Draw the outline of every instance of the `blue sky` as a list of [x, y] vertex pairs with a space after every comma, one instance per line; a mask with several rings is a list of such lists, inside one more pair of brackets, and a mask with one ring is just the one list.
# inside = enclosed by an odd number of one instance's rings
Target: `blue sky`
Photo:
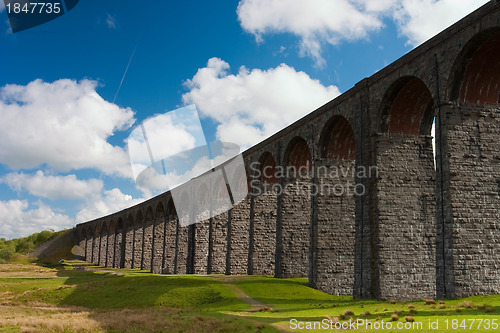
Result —
[[[13, 238], [46, 229], [59, 229], [120, 210], [148, 198], [152, 193], [135, 186], [125, 142], [134, 127], [152, 116], [192, 104], [197, 106], [208, 138], [234, 142], [244, 148], [256, 143], [349, 89], [357, 82], [379, 70], [486, 2], [481, 0], [327, 0], [157, 1], [140, 2], [107, 0], [103, 1], [82, 1], [70, 12], [48, 23], [17, 33], [10, 32], [6, 10], [0, 2], [0, 213], [0, 237]], [[189, 143], [179, 134], [168, 144], [190, 149]]]

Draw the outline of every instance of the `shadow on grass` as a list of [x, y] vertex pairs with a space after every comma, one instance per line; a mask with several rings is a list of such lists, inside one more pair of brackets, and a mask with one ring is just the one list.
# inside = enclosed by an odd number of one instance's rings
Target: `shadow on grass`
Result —
[[186, 275], [174, 276], [155, 275], [148, 272], [135, 269], [116, 270], [86, 265], [73, 268], [59, 265], [57, 276], [66, 278], [63, 287], [53, 291], [56, 295], [43, 297], [52, 303], [62, 306], [82, 307], [88, 310], [90, 319], [97, 322], [107, 331], [149, 331], [184, 332], [276, 332], [275, 328], [259, 323], [256, 319], [235, 317], [225, 313], [233, 311], [243, 311], [249, 308], [248, 304], [240, 300], [223, 284], [208, 277], [203, 277]]

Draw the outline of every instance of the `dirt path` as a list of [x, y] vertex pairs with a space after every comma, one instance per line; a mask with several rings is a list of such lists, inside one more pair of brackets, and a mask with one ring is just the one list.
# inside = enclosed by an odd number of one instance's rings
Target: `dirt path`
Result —
[[243, 311], [246, 312], [253, 312], [270, 311], [271, 309], [269, 306], [259, 301], [254, 299], [249, 296], [242, 290], [233, 284], [228, 284], [224, 283], [223, 285], [232, 291], [239, 299], [248, 304], [252, 307], [248, 310]]
[[[273, 310], [270, 306], [257, 300], [250, 297], [241, 289], [233, 283], [242, 280], [242, 278], [235, 276], [219, 276], [217, 277], [212, 277], [216, 280], [221, 281], [223, 285], [233, 292], [237, 298], [251, 306], [251, 308], [243, 311], [237, 312], [232, 312], [228, 314], [239, 316], [249, 316], [253, 313], [260, 312], [272, 312]], [[285, 324], [279, 323], [270, 324], [281, 332], [287, 333], [292, 332]]]

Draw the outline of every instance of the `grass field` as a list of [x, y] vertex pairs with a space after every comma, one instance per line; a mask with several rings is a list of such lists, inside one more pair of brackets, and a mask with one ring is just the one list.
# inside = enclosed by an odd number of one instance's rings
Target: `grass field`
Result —
[[[52, 269], [31, 264], [10, 264], [0, 265], [0, 332], [279, 332], [315, 332], [338, 331], [329, 329], [339, 325], [349, 326], [349, 321], [364, 320], [365, 324], [354, 330], [360, 332], [496, 332], [500, 331], [494, 324], [500, 325], [500, 295], [470, 297], [462, 300], [399, 302], [382, 302], [370, 300], [355, 301], [351, 298], [328, 295], [308, 287], [305, 279], [277, 279], [259, 276], [160, 276], [137, 270], [111, 270], [74, 262], [67, 262]], [[404, 325], [398, 330], [397, 325]]]

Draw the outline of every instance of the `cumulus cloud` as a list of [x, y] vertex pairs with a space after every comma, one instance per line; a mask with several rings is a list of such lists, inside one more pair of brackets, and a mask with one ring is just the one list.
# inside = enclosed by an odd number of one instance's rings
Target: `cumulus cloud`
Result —
[[0, 226], [0, 237], [9, 239], [26, 236], [44, 230], [60, 230], [65, 228], [69, 228], [73, 226], [73, 220], [68, 216], [55, 212], [49, 207], [40, 202], [36, 204], [37, 208], [29, 209], [29, 203], [25, 200], [11, 200], [9, 201], [0, 201]]
[[175, 110], [149, 118], [131, 132], [127, 141], [127, 145], [134, 176], [136, 180], [140, 173], [154, 162], [158, 162], [167, 157], [175, 155], [198, 146], [206, 145], [206, 142], [196, 107], [193, 105]]
[[461, 1], [451, 0], [402, 0], [395, 9], [393, 16], [400, 30], [400, 33], [408, 38], [408, 43], [413, 46], [417, 46], [459, 20], [466, 15], [489, 1], [486, 0], [465, 0]]
[[237, 144], [244, 149], [266, 138], [307, 114], [340, 94], [338, 88], [334, 86], [324, 86], [317, 80], [312, 79], [305, 72], [298, 72], [293, 68], [284, 64], [267, 70], [256, 69], [250, 70], [242, 66], [236, 75], [229, 73], [230, 65], [219, 58], [211, 58], [206, 67], [199, 69], [192, 79], [188, 80], [185, 84], [189, 91], [183, 95], [183, 101], [187, 104], [195, 103], [202, 115], [209, 117], [220, 123], [217, 128], [216, 135], [219, 140]]
[[[72, 228], [75, 224], [84, 222], [122, 210], [142, 202], [146, 199], [144, 198], [134, 199], [131, 195], [124, 194], [117, 188], [105, 192], [100, 191], [96, 192], [98, 187], [102, 187], [102, 185], [94, 180], [87, 182], [76, 180], [72, 177], [67, 176], [57, 178], [54, 188], [60, 185], [64, 182], [69, 185], [73, 183], [73, 188], [80, 187], [90, 195], [86, 198], [82, 199], [79, 194], [74, 194], [75, 199], [80, 199], [84, 200], [75, 216], [69, 216], [54, 210], [43, 202], [37, 201], [32, 208], [27, 200], [20, 200], [0, 201], [0, 238], [6, 238], [8, 239], [22, 237], [44, 230], [61, 230], [65, 228]], [[49, 182], [50, 176], [38, 174], [36, 175], [20, 175], [22, 187], [29, 186], [23, 182], [30, 177], [36, 182], [43, 182], [50, 186], [52, 186]], [[49, 190], [41, 195], [47, 197], [51, 195], [55, 198], [60, 197]], [[39, 190], [38, 185], [35, 185], [29, 189], [35, 192]]]
[[106, 101], [96, 92], [97, 82], [88, 80], [77, 81], [66, 79], [62, 79], [49, 83], [37, 79], [25, 86], [11, 84], [0, 88], [0, 132], [2, 136], [0, 143], [0, 161], [12, 169], [31, 169], [45, 165], [57, 171], [68, 171], [73, 169], [94, 168], [106, 174], [114, 174], [124, 177], [131, 177], [131, 171], [127, 154], [123, 148], [112, 145], [106, 140], [117, 131], [124, 130], [130, 127], [134, 121], [134, 112], [128, 108], [124, 109]]
[[42, 171], [38, 170], [35, 174], [15, 173], [10, 173], [1, 178], [0, 181], [5, 183], [12, 189], [19, 192], [25, 190], [33, 195], [54, 200], [61, 199], [86, 199], [100, 194], [103, 187], [103, 181], [96, 179], [78, 180], [75, 175], [59, 176], [47, 175]]
[[321, 42], [336, 44], [343, 40], [354, 40], [367, 37], [368, 32], [377, 30], [382, 27], [382, 23], [375, 13], [364, 10], [355, 1], [341, 0], [332, 1], [328, 0], [305, 1], [301, 0], [242, 0], [239, 4], [237, 10], [238, 18], [243, 29], [255, 35], [258, 41], [262, 40], [262, 35], [268, 33], [280, 33], [287, 32], [300, 36], [300, 51], [302, 55], [312, 56], [320, 67], [325, 64], [321, 54]]
[[263, 34], [274, 33], [290, 33], [300, 37], [300, 55], [312, 57], [318, 66], [324, 65], [325, 61], [321, 54], [321, 48], [325, 43], [335, 45], [343, 41], [351, 41], [367, 38], [370, 34], [384, 27], [383, 19], [393, 19], [401, 34], [408, 38], [408, 43], [415, 47], [488, 1], [486, 0], [337, 0], [333, 1], [329, 0], [304, 1], [300, 0], [241, 0], [237, 9], [238, 18], [243, 29], [248, 32], [254, 34], [258, 41], [263, 41]]
[[127, 208], [142, 202], [147, 199], [143, 198], [135, 199], [130, 195], [122, 193], [119, 188], [115, 188], [108, 191], [104, 191], [103, 195], [100, 196], [87, 201], [84, 208], [79, 211], [76, 215], [76, 223], [80, 223], [92, 220]]

